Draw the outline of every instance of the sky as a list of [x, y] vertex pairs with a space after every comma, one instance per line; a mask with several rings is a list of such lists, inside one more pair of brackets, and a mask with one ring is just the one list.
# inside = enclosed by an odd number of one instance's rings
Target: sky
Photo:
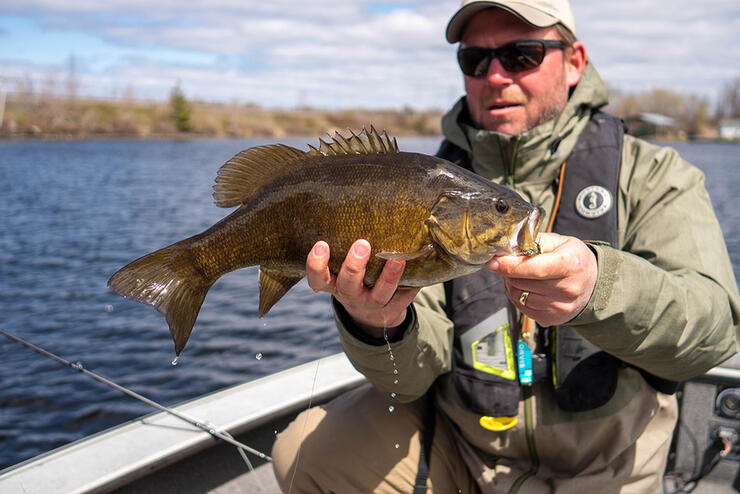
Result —
[[[7, 91], [30, 86], [36, 91], [64, 93], [71, 73], [79, 95], [103, 98], [132, 97], [144, 100], [165, 100], [178, 83], [187, 98], [219, 102], [253, 103], [266, 107], [364, 108], [377, 109], [446, 109], [463, 94], [462, 78], [455, 60], [456, 46], [446, 43], [443, 32], [459, 0], [362, 1], [358, 0], [216, 0], [207, 2], [188, 0], [0, 0], [0, 77], [5, 76]], [[586, 47], [592, 62], [609, 86], [628, 93], [660, 88], [706, 97], [714, 104], [723, 86], [740, 76], [740, 0], [709, 0], [702, 2], [683, 0], [572, 0], [577, 35]]]

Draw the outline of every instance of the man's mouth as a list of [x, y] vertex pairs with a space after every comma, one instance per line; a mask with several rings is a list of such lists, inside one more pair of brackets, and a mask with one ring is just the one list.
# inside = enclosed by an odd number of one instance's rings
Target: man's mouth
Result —
[[488, 107], [489, 111], [492, 110], [501, 110], [514, 107], [521, 106], [517, 103], [509, 102], [498, 102], [493, 104]]

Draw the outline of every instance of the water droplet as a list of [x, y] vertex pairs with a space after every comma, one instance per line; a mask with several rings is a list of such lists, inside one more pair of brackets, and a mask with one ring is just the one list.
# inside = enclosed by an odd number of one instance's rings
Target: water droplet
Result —
[[257, 353], [255, 356], [255, 357], [257, 360], [261, 360], [263, 358], [263, 354], [261, 353]]
[[105, 311], [108, 312], [112, 312], [114, 310], [114, 306], [110, 304], [107, 304], [105, 307]]
[[395, 369], [393, 370], [393, 374], [397, 375], [398, 373], [398, 371], [399, 370]]
[[398, 379], [395, 379], [394, 382], [394, 384], [398, 384], [399, 380], [398, 382]]
[[388, 407], [388, 411], [391, 413], [393, 413], [395, 409], [396, 408], [392, 405]]
[[396, 396], [397, 396], [395, 392], [390, 394], [391, 398], [396, 398]]
[[400, 444], [396, 443], [395, 446], [396, 449], [400, 448]]
[[391, 352], [390, 356], [390, 360], [393, 361], [395, 360], [395, 358], [393, 354]]
[[178, 356], [176, 356], [171, 362], [172, 365], [175, 366], [177, 365], [180, 357]]
[[278, 434], [278, 430], [274, 430], [274, 435], [277, 435]]

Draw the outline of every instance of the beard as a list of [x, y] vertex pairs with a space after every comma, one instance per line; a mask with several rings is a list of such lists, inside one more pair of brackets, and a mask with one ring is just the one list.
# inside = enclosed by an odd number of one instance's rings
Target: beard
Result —
[[560, 90], [550, 101], [550, 104], [544, 107], [534, 118], [528, 119], [524, 132], [528, 131], [538, 126], [556, 118], [562, 113], [566, 106], [569, 98], [569, 91]]

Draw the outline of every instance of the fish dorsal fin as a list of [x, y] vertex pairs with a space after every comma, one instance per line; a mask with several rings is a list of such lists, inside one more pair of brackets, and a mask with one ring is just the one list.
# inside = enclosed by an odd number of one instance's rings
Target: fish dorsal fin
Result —
[[307, 156], [331, 156], [357, 154], [390, 153], [398, 152], [397, 140], [388, 136], [387, 132], [380, 133], [371, 125], [368, 131], [365, 127], [358, 135], [351, 131], [348, 138], [338, 132], [327, 142], [321, 139], [318, 149], [309, 145], [310, 150], [307, 152], [281, 144], [254, 147], [240, 152], [219, 169], [213, 189], [213, 197], [218, 207], [228, 208], [245, 204], [261, 186], [274, 179], [284, 171], [291, 169], [292, 164]]
[[310, 145], [309, 155], [322, 155], [326, 156], [356, 154], [391, 153], [398, 152], [398, 147], [396, 139], [389, 136], [385, 130], [381, 135], [371, 124], [369, 131], [366, 127], [359, 134], [355, 134], [352, 130], [349, 130], [350, 136], [346, 137], [336, 132], [333, 137], [329, 136], [330, 142], [320, 139], [320, 144], [318, 149]]
[[247, 202], [257, 189], [280, 174], [281, 170], [288, 168], [290, 164], [301, 158], [305, 157], [307, 153], [298, 149], [281, 144], [275, 144], [251, 148], [240, 152], [221, 167], [218, 172], [213, 190], [213, 196], [217, 206], [227, 208], [241, 205]]

